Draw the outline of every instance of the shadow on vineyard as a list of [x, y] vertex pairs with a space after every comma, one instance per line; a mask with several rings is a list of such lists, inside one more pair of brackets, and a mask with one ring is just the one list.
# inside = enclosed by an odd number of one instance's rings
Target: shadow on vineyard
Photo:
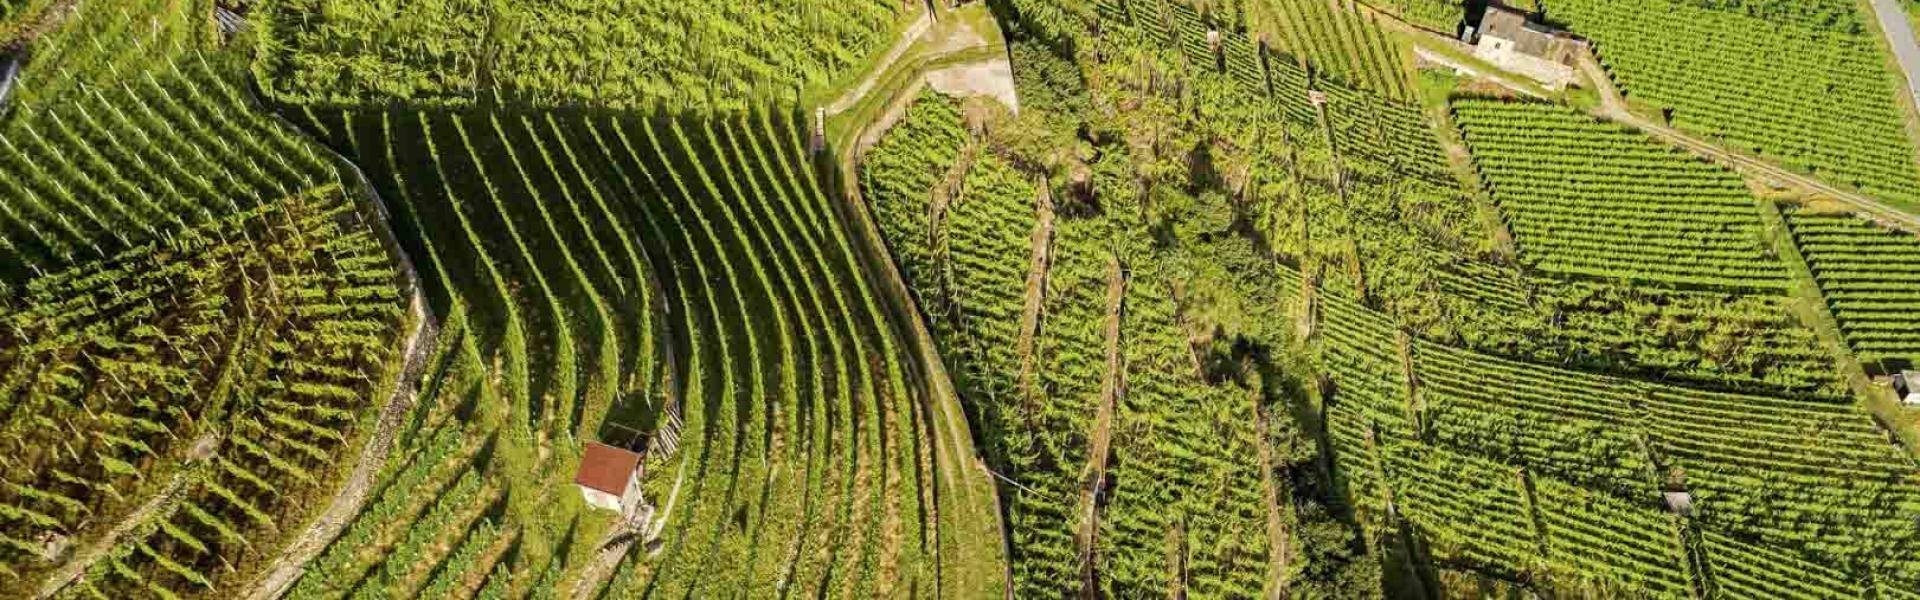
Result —
[[[759, 113], [723, 118], [665, 118], [585, 111], [387, 111], [296, 111], [304, 126], [362, 166], [394, 209], [400, 237], [422, 264], [435, 307], [459, 318], [467, 352], [498, 369], [489, 387], [505, 402], [503, 426], [517, 452], [533, 452], [532, 472], [572, 473], [558, 440], [626, 440], [648, 451], [646, 497], [666, 511], [655, 526], [667, 543], [658, 563], [636, 552], [615, 576], [611, 589], [666, 587], [696, 591], [718, 585], [717, 568], [745, 581], [771, 581], [775, 573], [815, 573], [804, 585], [894, 588], [981, 585], [955, 556], [976, 551], [955, 542], [980, 536], [985, 516], [957, 504], [974, 476], [955, 469], [943, 417], [934, 413], [853, 249], [850, 234], [832, 213], [831, 182], [808, 157], [795, 116]], [[647, 449], [662, 438], [636, 436], [671, 426], [680, 425], [677, 447]], [[867, 543], [843, 546], [829, 541], [849, 536]]]

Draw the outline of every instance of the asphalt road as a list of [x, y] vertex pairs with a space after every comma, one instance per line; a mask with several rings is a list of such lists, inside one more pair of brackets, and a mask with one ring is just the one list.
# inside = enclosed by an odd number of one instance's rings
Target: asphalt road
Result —
[[3, 105], [11, 89], [19, 68], [19, 61], [17, 57], [6, 55], [0, 55], [0, 105]]
[[1901, 5], [1901, 0], [1871, 0], [1874, 11], [1904, 73], [1909, 93], [1913, 96], [1916, 103], [1920, 105], [1920, 42], [1916, 42], [1916, 36], [1910, 20]]

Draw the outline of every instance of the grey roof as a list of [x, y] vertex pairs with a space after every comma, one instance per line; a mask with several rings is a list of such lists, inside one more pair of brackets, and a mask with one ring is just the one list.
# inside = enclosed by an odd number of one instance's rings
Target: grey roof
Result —
[[224, 7], [215, 6], [214, 16], [222, 33], [231, 35], [243, 30], [248, 26], [245, 18]]

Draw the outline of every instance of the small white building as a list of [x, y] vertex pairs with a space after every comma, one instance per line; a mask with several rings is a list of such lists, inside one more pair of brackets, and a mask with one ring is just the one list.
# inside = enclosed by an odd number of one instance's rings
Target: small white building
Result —
[[1906, 370], [1894, 375], [1891, 380], [1897, 396], [1903, 404], [1911, 406], [1920, 404], [1920, 371]]
[[639, 502], [641, 498], [640, 484], [643, 466], [642, 455], [625, 449], [590, 441], [586, 446], [574, 482], [581, 491], [586, 502], [593, 507], [624, 513], [627, 507]]

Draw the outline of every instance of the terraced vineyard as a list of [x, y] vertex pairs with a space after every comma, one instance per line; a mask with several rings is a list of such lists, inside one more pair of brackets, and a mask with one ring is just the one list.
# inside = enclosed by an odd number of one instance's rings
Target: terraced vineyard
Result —
[[[1914, 419], [1874, 377], [1914, 361], [1913, 236], [1777, 182], [1751, 180], [1584, 113], [1586, 91], [1533, 101], [1413, 57], [1463, 25], [1469, 6], [1450, 0], [835, 2], [365, 0], [0, 0], [0, 44], [22, 67], [0, 113], [0, 598], [71, 599], [1042, 598], [1910, 598], [1920, 587], [1920, 469], [1911, 444]], [[1920, 183], [1870, 22], [1840, 0], [1544, 0], [1547, 16], [1591, 37], [1637, 112], [1898, 203]]]
[[1291, 57], [1293, 64], [1328, 75], [1354, 88], [1369, 91], [1381, 97], [1403, 102], [1412, 102], [1415, 93], [1407, 67], [1410, 51], [1403, 42], [1389, 36], [1367, 15], [1348, 6], [1314, 0], [1281, 0], [1262, 10], [1251, 11], [1263, 22], [1256, 22], [1256, 28], [1273, 33], [1273, 48], [1282, 55]]
[[[945, 437], [954, 426], [923, 401], [893, 328], [852, 252], [848, 233], [831, 218], [824, 183], [807, 161], [791, 120], [762, 113], [708, 121], [481, 112], [320, 112], [313, 125], [368, 168], [386, 196], [401, 199], [409, 236], [420, 235], [415, 253], [433, 264], [436, 300], [466, 319], [462, 353], [439, 386], [463, 390], [461, 371], [490, 363], [505, 365], [503, 380], [481, 382], [477, 404], [499, 397], [510, 409], [456, 424], [498, 439], [492, 463], [420, 473], [421, 485], [476, 489], [444, 514], [467, 528], [426, 528], [428, 560], [464, 564], [458, 539], [481, 540], [472, 555], [497, 561], [461, 567], [488, 583], [465, 586], [524, 591], [539, 581], [511, 574], [578, 569], [599, 542], [587, 537], [598, 525], [570, 502], [551, 508], [554, 478], [571, 476], [578, 457], [572, 443], [547, 458], [544, 440], [613, 439], [683, 419], [678, 450], [650, 453], [646, 496], [662, 507], [653, 525], [667, 545], [658, 556], [631, 553], [600, 593], [617, 598], [646, 589], [707, 593], [729, 589], [772, 589], [779, 581], [819, 592], [862, 594], [914, 588], [962, 596], [1000, 584], [990, 571], [997, 547], [971, 541], [991, 538], [981, 475], [959, 469], [954, 456], [969, 442]], [[382, 589], [404, 595], [434, 585], [411, 562], [338, 545], [321, 559], [340, 575], [300, 582], [315, 597], [349, 596]], [[395, 496], [392, 512], [349, 530], [411, 548], [406, 521], [444, 513]], [[520, 552], [513, 563], [486, 549], [502, 535], [540, 536], [551, 554]], [[424, 452], [473, 453], [470, 441]], [[500, 492], [507, 496], [505, 511], [485, 509]], [[617, 310], [619, 306], [662, 307], [659, 312]], [[514, 489], [533, 496], [516, 503]]]
[[1683, 129], [1710, 136], [1825, 179], [1910, 208], [1920, 199], [1920, 167], [1916, 167], [1915, 148], [1902, 132], [1900, 77], [1888, 69], [1869, 12], [1847, 0], [1787, 2], [1718, 3], [1677, 0], [1545, 0], [1540, 2], [1549, 18], [1568, 24], [1575, 33], [1593, 40], [1611, 76], [1632, 101], [1655, 111], [1671, 111], [1670, 122]]
[[1765, 253], [1759, 231], [1759, 216], [1745, 187], [1729, 171], [1682, 155], [1636, 132], [1594, 121], [1583, 115], [1545, 104], [1469, 100], [1454, 103], [1453, 109], [1494, 198], [1500, 203], [1526, 260], [1541, 270], [1565, 275], [1635, 279], [1676, 284], [1764, 290], [1783, 287], [1780, 264]]
[[1920, 307], [1920, 296], [1903, 283], [1920, 253], [1920, 240], [1908, 233], [1892, 230], [1849, 214], [1823, 214], [1808, 209], [1789, 212], [1788, 220], [1794, 237], [1854, 353], [1865, 362], [1911, 363], [1920, 357], [1920, 342], [1911, 335], [1920, 324], [1915, 309]]
[[[60, 516], [9, 539], [44, 540], [47, 532], [82, 532], [99, 517], [123, 514], [127, 497], [165, 483], [164, 500], [63, 592], [68, 597], [137, 597], [191, 594], [230, 583], [238, 566], [261, 560], [315, 508], [301, 499], [322, 491], [339, 472], [332, 449], [362, 436], [363, 413], [399, 375], [390, 368], [403, 319], [395, 272], [382, 245], [352, 211], [337, 185], [261, 207], [110, 259], [29, 283], [34, 311], [11, 315], [15, 331], [36, 332], [7, 344], [22, 350], [7, 358], [21, 398], [8, 410], [16, 427], [67, 420], [71, 426], [40, 429], [41, 433], [94, 439], [86, 454], [47, 454], [23, 464], [21, 474], [40, 473], [36, 479], [10, 482], [26, 515]], [[100, 306], [118, 327], [99, 330], [42, 311], [61, 306]], [[43, 438], [21, 437], [18, 450], [59, 445]]]
[[[95, 7], [83, 10], [63, 33], [47, 38], [34, 63], [81, 70], [71, 74], [33, 66], [22, 72], [9, 108], [13, 113], [0, 132], [0, 165], [15, 176], [0, 180], [0, 277], [12, 278], [106, 258], [161, 237], [163, 232], [214, 223], [221, 217], [334, 180], [334, 167], [267, 116], [253, 111], [242, 90], [242, 65], [231, 55], [208, 56], [179, 47], [162, 49], [161, 58], [135, 65], [118, 53], [152, 52], [155, 46], [181, 42], [139, 38], [115, 50], [100, 46], [93, 36], [113, 37], [138, 19], [133, 13], [114, 13]], [[91, 80], [110, 71], [145, 75], [109, 82]], [[162, 28], [160, 35], [190, 35]]]
[[[401, 378], [399, 357], [418, 316], [406, 314], [404, 297], [411, 286], [376, 206], [312, 145], [252, 106], [243, 91], [244, 57], [207, 43], [210, 27], [157, 2], [72, 8], [39, 32], [0, 117], [0, 208], [0, 321], [0, 401], [9, 456], [0, 504], [0, 594], [22, 597], [185, 597], [234, 587], [260, 571], [311, 519], [349, 470], [340, 455], [373, 435], [371, 418]], [[14, 6], [35, 13], [45, 4]]]
[[[1019, 172], [998, 154], [965, 155], [944, 149], [969, 146], [946, 99], [922, 98], [871, 152], [860, 173], [888, 243], [926, 308], [935, 327], [965, 394], [982, 416], [990, 459], [1011, 486], [1001, 488], [1012, 546], [1011, 573], [1016, 596], [1051, 596], [1086, 589], [1125, 598], [1180, 585], [1205, 598], [1257, 595], [1270, 585], [1263, 568], [1268, 552], [1260, 470], [1242, 458], [1255, 453], [1252, 390], [1204, 384], [1181, 337], [1166, 273], [1148, 274], [1158, 260], [1125, 237], [1127, 219], [1122, 214], [1053, 214]], [[936, 173], [962, 172], [950, 206], [938, 205], [945, 193]], [[1237, 423], [1226, 445], [1212, 438], [1220, 423]], [[1023, 328], [1030, 310], [1033, 330]]]
[[[1907, 582], [1912, 576], [1911, 547], [1920, 541], [1892, 521], [1914, 513], [1913, 463], [1875, 434], [1872, 422], [1852, 408], [1765, 397], [1716, 394], [1517, 363], [1425, 343], [1415, 346], [1411, 372], [1398, 369], [1389, 356], [1357, 350], [1389, 343], [1377, 329], [1368, 342], [1339, 323], [1369, 316], [1329, 304], [1329, 365], [1336, 388], [1333, 432], [1356, 442], [1346, 462], [1356, 498], [1387, 498], [1424, 531], [1438, 556], [1509, 576], [1534, 577], [1538, 585], [1564, 593], [1623, 593], [1683, 597], [1697, 578], [1709, 589], [1746, 589], [1764, 598], [1789, 593], [1779, 585], [1830, 586], [1823, 592], [1851, 596], [1860, 580]], [[1687, 519], [1665, 512], [1658, 491], [1682, 476], [1698, 511]], [[1849, 574], [1826, 576], [1818, 565], [1855, 565]], [[1774, 561], [1747, 560], [1752, 553], [1781, 556]], [[1698, 549], [1687, 539], [1723, 540]], [[1384, 510], [1381, 501], [1362, 501], [1365, 510]], [[1719, 566], [1698, 575], [1700, 561]], [[1382, 490], [1379, 472], [1391, 473]]]
[[831, 83], [886, 46], [895, 23], [916, 6], [883, 0], [840, 2], [801, 1], [770, 10], [715, 1], [683, 2], [616, 0], [558, 3], [461, 0], [409, 3], [396, 9], [364, 0], [295, 0], [267, 3], [260, 18], [269, 51], [257, 69], [269, 94], [282, 101], [327, 104], [380, 105], [390, 100], [445, 107], [473, 105], [486, 98], [542, 107], [583, 103], [629, 109], [686, 110], [740, 109], [769, 101], [795, 102], [796, 89]]
[[1391, 11], [1407, 22], [1434, 31], [1452, 35], [1460, 29], [1465, 18], [1466, 9], [1462, 0], [1385, 0], [1374, 4], [1384, 9]]

